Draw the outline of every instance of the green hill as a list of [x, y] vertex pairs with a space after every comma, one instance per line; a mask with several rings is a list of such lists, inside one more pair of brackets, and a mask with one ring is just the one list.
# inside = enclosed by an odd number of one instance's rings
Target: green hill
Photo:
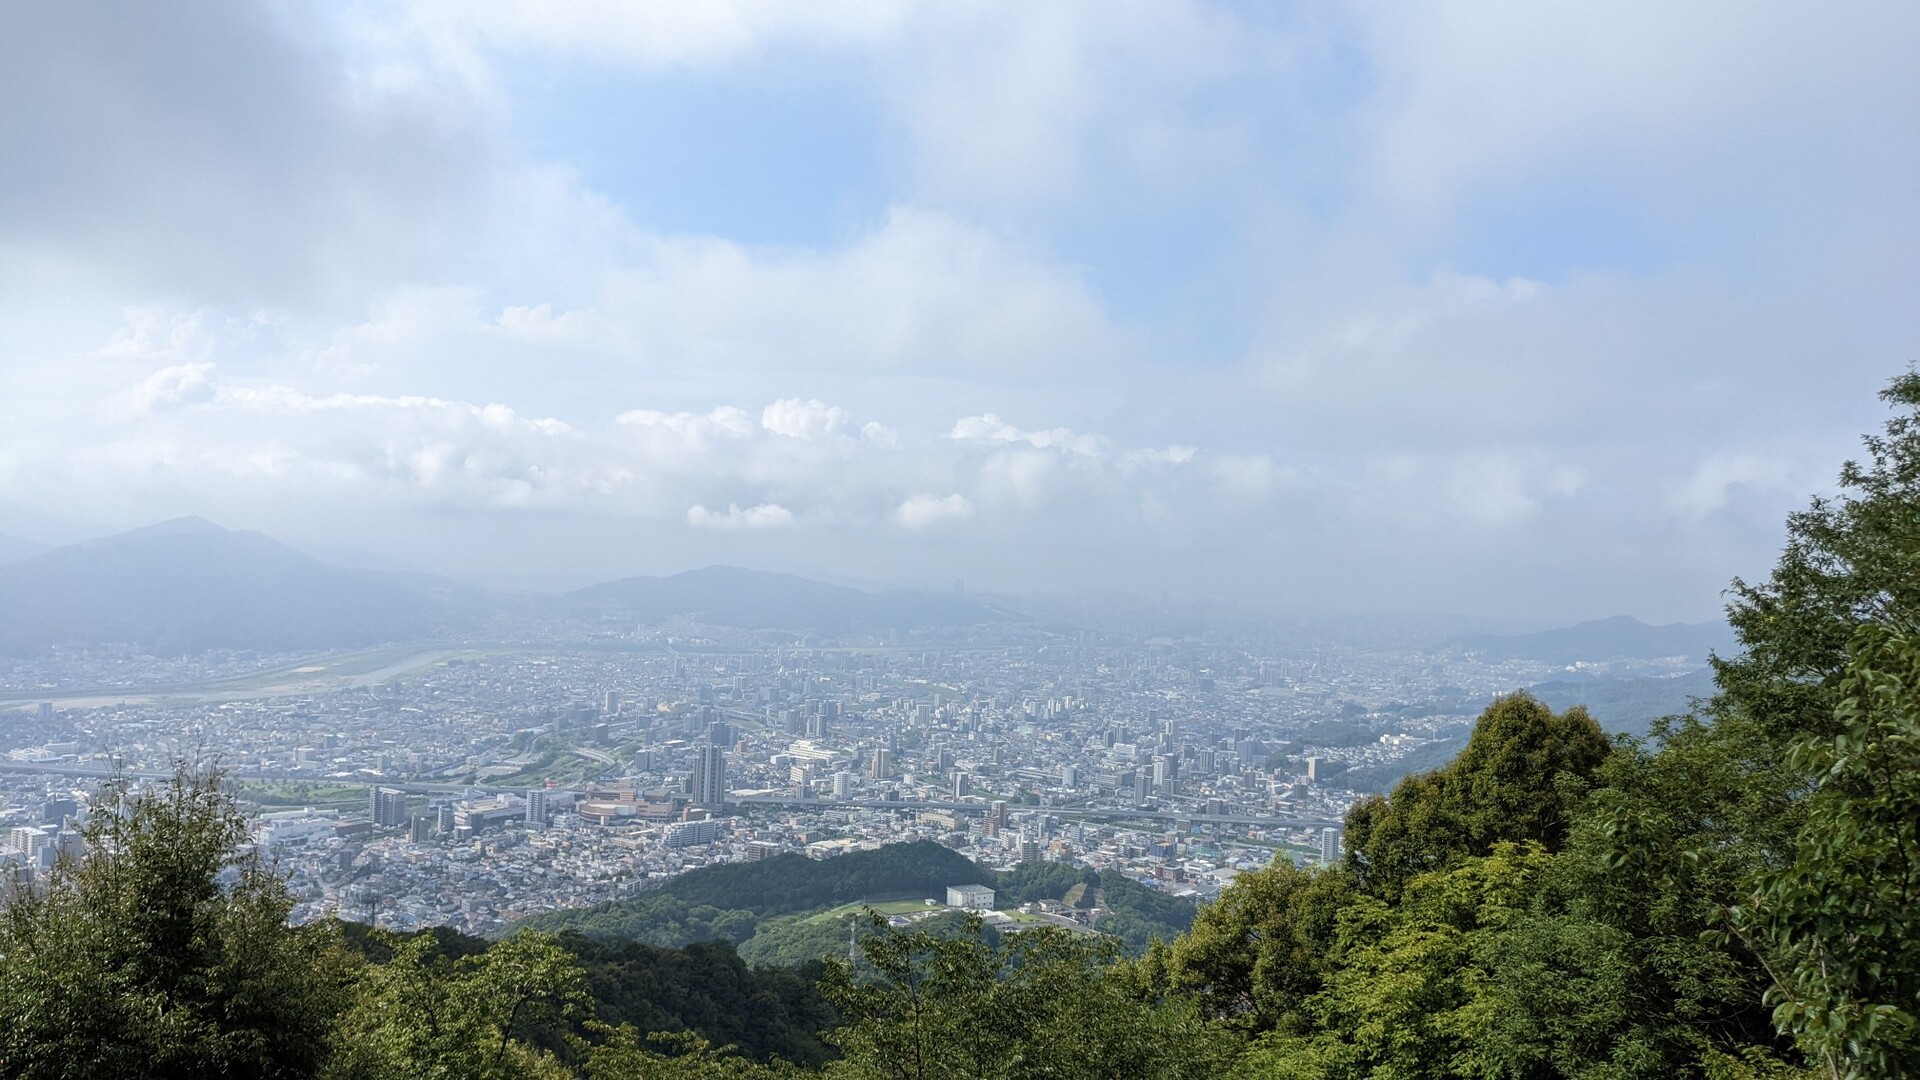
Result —
[[1190, 926], [1196, 909], [1191, 902], [1163, 894], [1116, 873], [1053, 863], [1031, 863], [1004, 873], [993, 872], [938, 844], [922, 840], [816, 861], [795, 853], [756, 863], [725, 864], [698, 868], [630, 898], [530, 917], [519, 926], [549, 932], [573, 932], [602, 942], [637, 941], [661, 947], [680, 947], [711, 939], [731, 942], [749, 962], [791, 964], [846, 952], [845, 923], [804, 918], [847, 904], [942, 897], [949, 885], [982, 884], [995, 888], [1002, 908], [1039, 900], [1058, 900], [1079, 886], [1098, 887], [1109, 912], [1098, 928], [1120, 939], [1130, 951], [1142, 952], [1153, 938], [1169, 940]]
[[529, 917], [519, 925], [543, 931], [571, 930], [601, 940], [637, 940], [665, 946], [715, 938], [741, 942], [752, 936], [759, 921], [790, 914], [816, 911], [858, 901], [943, 896], [947, 885], [990, 883], [991, 874], [953, 851], [927, 840], [850, 853], [829, 860], [813, 860], [796, 853], [759, 862], [715, 865], [695, 869], [632, 898]]

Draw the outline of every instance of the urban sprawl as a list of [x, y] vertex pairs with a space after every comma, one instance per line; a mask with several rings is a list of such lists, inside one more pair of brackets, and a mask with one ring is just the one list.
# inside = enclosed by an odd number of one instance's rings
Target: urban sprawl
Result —
[[1085, 632], [899, 635], [824, 644], [680, 623], [598, 634], [583, 641], [398, 648], [308, 658], [221, 654], [175, 661], [95, 649], [0, 666], [0, 869], [29, 882], [84, 846], [81, 825], [108, 778], [151, 784], [185, 765], [219, 764], [249, 811], [252, 842], [289, 879], [299, 922], [334, 914], [402, 929], [440, 925], [486, 934], [529, 914], [621, 898], [693, 867], [801, 851], [816, 859], [903, 840], [932, 839], [991, 867], [1048, 859], [1119, 871], [1155, 888], [1207, 900], [1238, 873], [1265, 865], [1282, 851], [1303, 862], [1336, 857], [1342, 816], [1358, 795], [1344, 782], [1465, 731], [1488, 698], [1549, 674], [1543, 666], [1407, 648], [1371, 649], [1299, 635], [1280, 641], [1140, 637], [1124, 642]]

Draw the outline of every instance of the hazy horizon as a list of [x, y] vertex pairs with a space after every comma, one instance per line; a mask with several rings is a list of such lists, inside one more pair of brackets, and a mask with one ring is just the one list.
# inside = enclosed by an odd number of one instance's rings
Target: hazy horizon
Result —
[[1911, 189], [1920, 159], [1920, 9], [1899, 4], [1761, 11], [1730, 4], [1565, 7], [1152, 5], [589, 5], [399, 2], [323, 11], [205, 5], [8, 7], [0, 29], [0, 536], [51, 545], [191, 514], [325, 554], [385, 560], [478, 583], [556, 588], [723, 563], [841, 582], [999, 593], [1168, 595], [1314, 610], [1446, 612], [1562, 624], [1623, 613], [1654, 623], [1716, 619], [1730, 578], [1764, 576], [1782, 544], [1784, 517], [1824, 490], [1885, 416], [1874, 393], [1920, 357], [1920, 211]]

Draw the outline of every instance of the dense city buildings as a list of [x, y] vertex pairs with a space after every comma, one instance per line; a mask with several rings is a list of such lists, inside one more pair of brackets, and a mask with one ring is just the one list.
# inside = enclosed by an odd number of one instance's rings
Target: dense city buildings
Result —
[[[994, 867], [1050, 859], [1118, 871], [1167, 892], [1208, 899], [1235, 875], [1284, 854], [1304, 862], [1337, 860], [1341, 817], [1363, 790], [1378, 790], [1414, 755], [1455, 744], [1490, 697], [1555, 674], [1545, 665], [1325, 631], [1166, 634], [994, 628], [923, 639], [898, 632], [825, 641], [678, 623], [498, 644], [460, 644], [313, 657], [222, 654], [170, 661], [106, 651], [5, 662], [0, 683], [17, 704], [0, 707], [0, 863], [30, 878], [79, 841], [75, 827], [107, 777], [161, 778], [182, 764], [219, 764], [252, 812], [252, 842], [289, 876], [300, 920], [335, 912], [400, 928], [442, 924], [484, 933], [531, 913], [622, 897], [694, 866], [802, 851], [817, 858], [900, 840], [931, 839]], [[1641, 662], [1622, 671], [1658, 677], [1674, 666]]]

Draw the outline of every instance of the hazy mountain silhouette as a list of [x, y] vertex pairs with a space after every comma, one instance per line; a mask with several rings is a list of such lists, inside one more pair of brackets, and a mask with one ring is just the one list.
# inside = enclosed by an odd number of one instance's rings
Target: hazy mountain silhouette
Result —
[[1618, 659], [1648, 659], [1682, 655], [1704, 663], [1711, 650], [1730, 655], [1737, 646], [1730, 627], [1724, 622], [1651, 626], [1625, 615], [1535, 633], [1516, 635], [1470, 634], [1453, 639], [1446, 646], [1458, 651], [1473, 652], [1488, 660], [1528, 659], [1557, 664]]
[[476, 622], [488, 605], [483, 593], [427, 576], [348, 570], [327, 564], [258, 533], [230, 531], [199, 518], [183, 518], [129, 532], [59, 548], [0, 566], [0, 653], [22, 654], [55, 645], [127, 644], [166, 655], [221, 648], [279, 651], [346, 647], [416, 639]]
[[47, 546], [34, 541], [11, 535], [0, 533], [0, 563], [14, 562], [47, 551]]
[[663, 577], [635, 577], [594, 585], [569, 594], [578, 606], [620, 612], [644, 621], [684, 615], [717, 625], [743, 628], [835, 631], [860, 626], [878, 629], [944, 625], [968, 625], [1008, 619], [1007, 615], [987, 605], [960, 596], [904, 591], [874, 593], [793, 576], [724, 566], [713, 566]]

